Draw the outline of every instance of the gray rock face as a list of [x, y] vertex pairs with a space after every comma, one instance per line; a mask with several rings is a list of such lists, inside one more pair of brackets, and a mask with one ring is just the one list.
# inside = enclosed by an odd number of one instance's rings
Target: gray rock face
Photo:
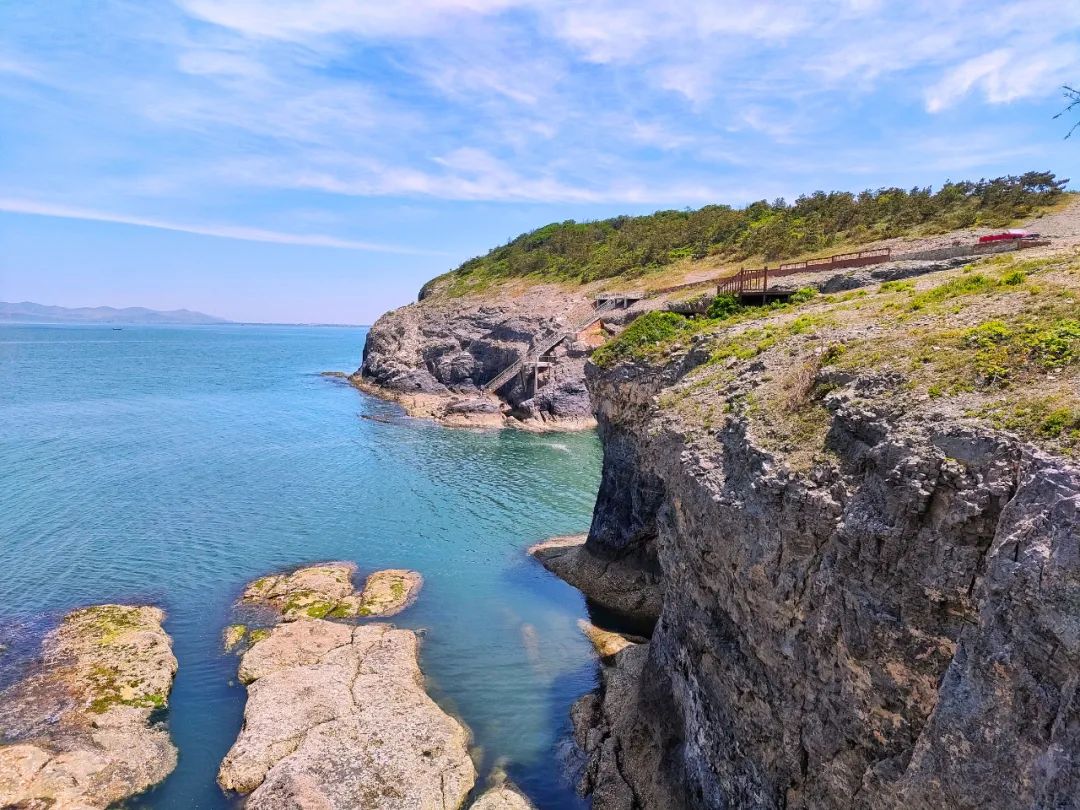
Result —
[[[437, 395], [447, 397], [447, 407], [454, 415], [491, 412], [491, 405], [475, 398], [481, 386], [526, 353], [534, 337], [563, 325], [566, 313], [588, 301], [584, 294], [574, 294], [557, 287], [543, 286], [489, 300], [432, 298], [386, 313], [375, 322], [368, 335], [358, 376], [364, 382], [396, 395]], [[558, 364], [554, 379], [549, 378], [539, 389], [515, 379], [498, 392], [519, 420], [584, 420], [592, 417], [589, 396], [584, 383], [585, 352], [561, 345], [556, 350]]]
[[41, 667], [0, 696], [0, 738], [8, 743], [0, 746], [0, 807], [100, 810], [141, 792], [165, 778], [176, 766], [176, 751], [164, 726], [151, 720], [153, 711], [165, 707], [177, 667], [170, 640], [160, 626], [165, 614], [157, 608], [116, 605], [98, 605], [74, 611], [44, 641]]
[[[589, 369], [605, 449], [603, 480], [587, 548], [623, 560], [656, 561], [663, 610], [650, 644], [621, 651], [605, 671], [603, 689], [575, 709], [579, 739], [591, 756], [587, 784], [599, 809], [676, 806], [710, 808], [1077, 808], [1080, 789], [1080, 469], [993, 429], [909, 417], [890, 408], [888, 395], [852, 381], [828, 396], [828, 459], [801, 470], [757, 442], [744, 417], [732, 414], [710, 432], [675, 409], [658, 407], [652, 396], [679, 375], [671, 370]], [[592, 578], [578, 577], [578, 583], [589, 596]]]
[[462, 725], [444, 713], [425, 693], [417, 660], [416, 634], [380, 623], [354, 627], [321, 620], [302, 620], [278, 625], [267, 638], [255, 644], [241, 659], [240, 678], [249, 688], [242, 732], [220, 767], [218, 780], [223, 788], [251, 794], [245, 805], [250, 810], [278, 810], [284, 807], [340, 809], [363, 808], [455, 810], [462, 805], [477, 776], [468, 752], [468, 733]]

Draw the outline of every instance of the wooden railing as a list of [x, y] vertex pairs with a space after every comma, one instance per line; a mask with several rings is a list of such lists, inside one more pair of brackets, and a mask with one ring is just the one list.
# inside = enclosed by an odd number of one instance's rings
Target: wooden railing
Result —
[[721, 280], [718, 285], [718, 294], [753, 294], [764, 293], [768, 288], [769, 280], [797, 274], [871, 265], [891, 261], [891, 249], [883, 248], [851, 253], [839, 254], [829, 257], [782, 264], [777, 268], [771, 269], [767, 266], [761, 268], [743, 269], [732, 276]]

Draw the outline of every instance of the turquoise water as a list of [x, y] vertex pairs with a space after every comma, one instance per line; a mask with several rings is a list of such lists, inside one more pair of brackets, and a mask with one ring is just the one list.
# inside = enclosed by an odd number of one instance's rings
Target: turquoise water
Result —
[[0, 627], [8, 648], [0, 657], [0, 678], [11, 678], [44, 626], [75, 605], [110, 601], [151, 602], [164, 607], [180, 668], [167, 717], [181, 760], [171, 778], [134, 804], [154, 808], [226, 808], [237, 804], [215, 786], [216, 767], [239, 730], [245, 690], [234, 682], [237, 658], [221, 653], [220, 636], [243, 584], [268, 572], [319, 560], [355, 560], [363, 572], [383, 567], [412, 567], [426, 577], [419, 601], [394, 621], [423, 632], [421, 663], [435, 699], [468, 723], [480, 752], [481, 778], [497, 761], [541, 808], [581, 807], [564, 773], [569, 705], [596, 682], [596, 663], [575, 622], [586, 613], [582, 597], [527, 558], [523, 549], [540, 538], [585, 530], [598, 483], [599, 446], [594, 434], [532, 435], [515, 431], [461, 432], [401, 418], [397, 407], [369, 398], [318, 371], [357, 367], [365, 333], [361, 328], [241, 327], [4, 327], [0, 329]]

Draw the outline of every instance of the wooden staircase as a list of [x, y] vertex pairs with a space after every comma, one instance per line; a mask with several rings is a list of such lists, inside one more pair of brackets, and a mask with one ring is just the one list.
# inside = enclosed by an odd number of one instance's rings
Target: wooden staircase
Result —
[[535, 338], [529, 348], [523, 356], [509, 365], [481, 387], [485, 393], [494, 393], [508, 383], [526, 364], [539, 362], [540, 358], [565, 340], [573, 340], [577, 334], [600, 320], [604, 314], [620, 307], [619, 301], [606, 301], [597, 308], [590, 302], [587, 309], [583, 306], [571, 311], [569, 319], [572, 325], [569, 329], [560, 327]]

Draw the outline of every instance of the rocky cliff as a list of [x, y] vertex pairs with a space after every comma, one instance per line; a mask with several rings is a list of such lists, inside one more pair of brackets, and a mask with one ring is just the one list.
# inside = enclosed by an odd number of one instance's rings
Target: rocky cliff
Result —
[[590, 757], [583, 784], [598, 808], [1067, 808], [1080, 804], [1080, 327], [1080, 260], [1070, 257], [1024, 262], [1008, 259], [845, 295], [821, 296], [802, 306], [687, 327], [664, 345], [614, 347], [609, 365], [586, 370], [605, 447], [602, 483], [588, 540], [575, 553], [607, 571], [631, 570], [620, 585], [598, 577], [579, 578], [587, 595], [613, 609], [623, 607], [632, 588], [642, 591], [632, 604], [659, 606], [651, 642], [622, 650], [605, 666], [602, 689], [575, 708], [578, 738]]
[[538, 389], [530, 382], [515, 378], [502, 389], [499, 398], [484, 395], [480, 387], [526, 353], [535, 336], [568, 326], [567, 313], [588, 303], [587, 293], [544, 284], [519, 290], [503, 290], [497, 295], [459, 298], [431, 296], [383, 315], [371, 328], [364, 349], [362, 366], [352, 378], [362, 389], [400, 401], [412, 415], [433, 416], [447, 423], [500, 425], [506, 423], [538, 425], [557, 422], [563, 426], [591, 425], [591, 408], [584, 382], [584, 363], [590, 347], [579, 342], [556, 347], [558, 362], [556, 377]]

